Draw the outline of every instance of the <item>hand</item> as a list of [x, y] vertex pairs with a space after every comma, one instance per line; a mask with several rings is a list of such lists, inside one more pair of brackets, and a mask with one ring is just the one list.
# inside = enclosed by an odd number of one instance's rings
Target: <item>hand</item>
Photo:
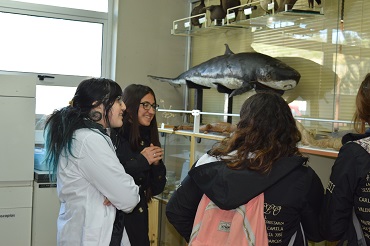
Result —
[[112, 205], [112, 204], [106, 197], [103, 203], [103, 205], [108, 206]]
[[163, 149], [157, 146], [155, 146], [152, 144], [149, 145], [151, 146], [144, 148], [141, 152], [141, 153], [147, 160], [149, 164], [150, 165], [155, 164], [153, 165], [158, 165], [160, 160], [163, 158]]

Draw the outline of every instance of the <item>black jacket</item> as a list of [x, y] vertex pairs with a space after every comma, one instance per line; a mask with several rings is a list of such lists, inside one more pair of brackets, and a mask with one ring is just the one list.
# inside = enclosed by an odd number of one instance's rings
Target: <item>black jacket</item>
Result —
[[324, 190], [321, 181], [315, 172], [306, 165], [307, 158], [297, 156], [279, 159], [273, 166], [270, 174], [262, 175], [252, 170], [233, 170], [228, 168], [223, 161], [212, 161], [204, 165], [200, 162], [209, 162], [212, 157], [205, 155], [199, 160], [196, 167], [191, 170], [178, 189], [172, 196], [166, 208], [166, 214], [168, 219], [182, 236], [188, 241], [191, 233], [192, 227], [198, 204], [203, 194], [207, 195], [212, 201], [222, 209], [233, 209], [245, 203], [263, 191], [265, 196], [265, 205], [264, 209], [269, 245], [287, 245], [295, 232], [298, 232], [294, 245], [302, 246], [304, 240], [300, 228], [301, 222], [307, 239], [314, 241], [321, 241], [322, 239], [319, 233], [319, 214], [322, 203]]
[[357, 240], [352, 220], [352, 211], [355, 207], [355, 212], [363, 230], [367, 245], [370, 245], [370, 158], [370, 154], [361, 146], [353, 141], [370, 137], [370, 133], [365, 134], [347, 134], [342, 139], [343, 145], [333, 166], [328, 186], [326, 190], [322, 215], [322, 233], [325, 238], [330, 241], [342, 240], [339, 245], [348, 240], [348, 245], [357, 245]]
[[127, 232], [131, 245], [132, 246], [149, 246], [148, 229], [148, 207], [146, 193], [150, 192], [152, 196], [160, 194], [164, 189], [166, 182], [166, 169], [164, 164], [161, 160], [158, 165], [149, 165], [147, 160], [140, 152], [151, 144], [150, 137], [150, 127], [140, 127], [141, 145], [137, 151], [132, 151], [129, 142], [129, 125], [125, 124], [123, 135], [112, 134], [113, 143], [116, 143], [116, 152], [118, 157], [126, 172], [132, 176], [135, 182], [139, 187], [140, 201], [131, 213], [125, 214], [121, 211], [117, 211], [112, 236], [112, 240], [110, 246], [118, 245], [122, 237], [123, 229], [123, 223]]

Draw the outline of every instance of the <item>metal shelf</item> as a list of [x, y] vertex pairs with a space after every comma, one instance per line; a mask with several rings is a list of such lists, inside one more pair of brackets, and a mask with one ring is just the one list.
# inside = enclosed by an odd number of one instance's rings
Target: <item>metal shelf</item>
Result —
[[[264, 29], [272, 29], [292, 27], [299, 27], [303, 29], [310, 23], [320, 22], [324, 20], [323, 8], [310, 8], [306, 6], [295, 6], [291, 10], [287, 4], [284, 11], [276, 13], [274, 10], [274, 5], [272, 2], [268, 7], [268, 13], [264, 12], [261, 8], [258, 8], [260, 1], [255, 1], [250, 3], [244, 4], [231, 8], [227, 9], [226, 18], [219, 23], [215, 20], [211, 22], [209, 15], [209, 11], [203, 14], [196, 15], [173, 21], [173, 27], [171, 31], [171, 35], [186, 36], [195, 36], [204, 35], [220, 31], [248, 29], [252, 31], [252, 32]], [[196, 27], [191, 25], [191, 20], [194, 18], [199, 18], [199, 21], [202, 25], [202, 27]], [[237, 19], [234, 12], [236, 8], [240, 12], [237, 17]]]

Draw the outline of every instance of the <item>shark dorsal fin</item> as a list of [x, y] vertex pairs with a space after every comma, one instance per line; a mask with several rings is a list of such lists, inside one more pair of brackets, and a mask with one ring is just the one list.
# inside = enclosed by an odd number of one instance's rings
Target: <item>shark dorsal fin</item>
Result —
[[230, 55], [234, 54], [230, 49], [228, 45], [229, 44], [225, 44], [226, 49], [225, 50], [225, 55]]

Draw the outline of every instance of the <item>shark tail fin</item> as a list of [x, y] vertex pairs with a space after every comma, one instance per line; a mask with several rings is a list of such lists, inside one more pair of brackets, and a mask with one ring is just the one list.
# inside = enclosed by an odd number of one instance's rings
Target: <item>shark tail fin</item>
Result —
[[181, 85], [175, 82], [175, 80], [171, 78], [159, 77], [160, 76], [146, 75], [149, 77], [153, 79], [158, 80], [163, 82], [167, 82], [173, 86], [176, 87], [180, 87]]

